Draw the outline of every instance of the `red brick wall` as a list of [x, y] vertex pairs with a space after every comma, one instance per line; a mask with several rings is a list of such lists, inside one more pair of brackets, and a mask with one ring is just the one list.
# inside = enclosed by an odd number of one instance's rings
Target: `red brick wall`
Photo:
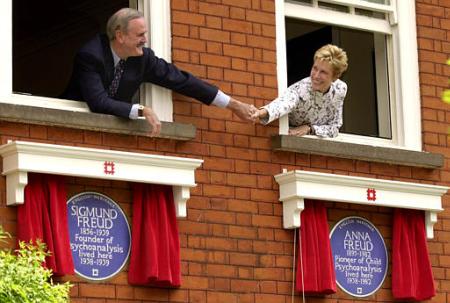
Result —
[[[445, 155], [445, 167], [441, 170], [432, 171], [424, 170], [418, 172], [417, 178], [424, 179], [424, 182], [438, 182], [447, 186], [450, 186], [450, 105], [443, 103], [441, 99], [443, 89], [449, 89], [450, 67], [445, 64], [446, 60], [450, 58], [450, 1], [416, 1], [418, 40], [422, 105], [422, 116], [423, 144], [426, 151], [440, 153]], [[435, 238], [428, 242], [433, 271], [438, 291], [438, 295], [434, 298], [433, 302], [450, 302], [450, 214], [449, 210], [450, 202], [450, 197], [448, 193], [443, 199], [444, 212], [440, 213], [438, 217], [438, 222], [435, 226]]]
[[[293, 231], [282, 229], [282, 206], [278, 200], [279, 194], [273, 175], [286, 168], [423, 183], [450, 185], [450, 154], [448, 130], [450, 123], [450, 108], [440, 100], [441, 93], [448, 85], [450, 70], [444, 63], [450, 55], [450, 2], [442, 0], [416, 0], [423, 123], [422, 121], [424, 150], [445, 154], [445, 168], [434, 170], [284, 152], [273, 152], [270, 147], [270, 135], [277, 133], [277, 124], [265, 127], [242, 122], [227, 110], [205, 106], [174, 93], [174, 121], [196, 124], [197, 130], [196, 139], [186, 142], [5, 122], [0, 122], [0, 136], [2, 144], [11, 139], [122, 150], [145, 153], [171, 155], [204, 159], [204, 165], [196, 171], [197, 187], [191, 190], [187, 218], [179, 220], [183, 286], [179, 289], [165, 289], [132, 287], [127, 284], [127, 269], [109, 281], [100, 283], [88, 283], [76, 277], [64, 277], [75, 285], [71, 291], [73, 303], [104, 302], [171, 302], [282, 303], [291, 302]], [[266, 0], [172, 0], [173, 61], [179, 66], [220, 86], [222, 90], [243, 101], [260, 106], [277, 95], [274, 2]], [[428, 244], [438, 294], [431, 302], [450, 302], [450, 194], [443, 197], [444, 212], [439, 214], [434, 237]], [[391, 235], [391, 209], [343, 204], [327, 203], [330, 227], [345, 216], [358, 215], [367, 218], [377, 226], [385, 238], [389, 251]], [[102, 192], [119, 202], [131, 220], [131, 194], [128, 183], [74, 178], [68, 178], [70, 196], [85, 190]], [[339, 290], [337, 294], [324, 297], [308, 297], [307, 302], [392, 302], [390, 270], [382, 288], [368, 299], [358, 300]], [[0, 179], [0, 223], [14, 235], [16, 227], [16, 208], [5, 206], [5, 177]], [[297, 293], [296, 302], [302, 302]]]

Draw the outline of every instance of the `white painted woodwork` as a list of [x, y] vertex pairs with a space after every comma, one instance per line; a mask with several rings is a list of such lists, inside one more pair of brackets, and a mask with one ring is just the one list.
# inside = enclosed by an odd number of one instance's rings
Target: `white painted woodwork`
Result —
[[[170, 1], [150, 0], [138, 0], [138, 9], [143, 11], [147, 24], [149, 32], [148, 35], [149, 44], [147, 46], [152, 48], [152, 49], [158, 57], [165, 59], [167, 62], [171, 62], [171, 34]], [[155, 112], [161, 121], [173, 122], [173, 109], [172, 94], [171, 90], [155, 85], [149, 83], [145, 83], [140, 87], [144, 88], [141, 91], [141, 103], [151, 107]]]
[[12, 94], [12, 67], [13, 63], [12, 56], [12, 15], [12, 0], [8, 1], [0, 1], [0, 34], [3, 40], [0, 50], [0, 102], [4, 102], [4, 98]]
[[[283, 202], [283, 224], [285, 229], [297, 228], [301, 226], [300, 217], [301, 212], [304, 208], [304, 199], [311, 199], [367, 205], [424, 210], [427, 238], [433, 238], [433, 226], [437, 221], [437, 213], [443, 211], [441, 198], [448, 191], [449, 187], [425, 184], [404, 182], [333, 174], [296, 170], [294, 171], [284, 172], [275, 176], [276, 181], [278, 182], [280, 195], [279, 200]], [[368, 189], [375, 190], [375, 200], [371, 199], [373, 195], [368, 195]]]
[[[392, 34], [392, 30], [390, 24], [386, 20], [364, 17], [366, 16], [353, 15], [346, 13], [329, 10], [328, 9], [316, 8], [285, 1], [285, 16], [295, 18], [304, 19], [319, 23], [331, 24], [346, 27], [388, 34]], [[309, 57], [307, 60], [311, 60]]]
[[412, 29], [416, 29], [416, 19], [415, 4], [411, 1], [397, 0], [397, 9], [398, 25], [394, 30], [393, 42], [394, 46], [395, 70], [396, 77], [394, 77], [396, 81], [395, 85], [399, 88], [397, 97], [400, 101], [397, 106], [398, 130], [399, 128], [398, 136], [401, 143], [405, 148], [420, 151], [422, 148], [422, 139], [420, 96], [419, 66], [418, 57], [417, 31]]
[[[276, 47], [277, 69], [278, 95], [282, 95], [288, 86], [287, 75], [287, 65], [286, 46], [285, 23], [285, 4], [284, 0], [276, 0], [275, 2], [276, 16], [275, 14], [276, 22]], [[279, 118], [279, 135], [287, 135], [289, 130], [289, 126], [288, 115], [285, 115]]]
[[[177, 213], [178, 217], [186, 217], [186, 202], [190, 196], [190, 188], [196, 186], [195, 179], [195, 169], [201, 166], [204, 160], [175, 157], [89, 148], [19, 141], [12, 141], [0, 147], [0, 154], [3, 159], [3, 173], [6, 177], [7, 205], [24, 204], [24, 189], [27, 183], [27, 176], [28, 172], [82, 177], [89, 178], [113, 180], [157, 184], [172, 185]], [[112, 166], [106, 164], [114, 164], [114, 170]]]

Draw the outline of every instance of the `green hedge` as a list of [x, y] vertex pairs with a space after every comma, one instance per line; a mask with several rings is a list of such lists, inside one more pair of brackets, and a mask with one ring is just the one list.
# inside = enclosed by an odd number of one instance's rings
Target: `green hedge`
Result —
[[[62, 284], [58, 283], [53, 283], [52, 277], [52, 271], [42, 266], [48, 253], [44, 243], [39, 242], [35, 244], [30, 243], [20, 242], [19, 249], [14, 251], [7, 249], [0, 250], [0, 303], [58, 303], [69, 302], [69, 290], [71, 285], [67, 282]], [[0, 241], [6, 242], [10, 235], [3, 230], [2, 226], [0, 226]]]

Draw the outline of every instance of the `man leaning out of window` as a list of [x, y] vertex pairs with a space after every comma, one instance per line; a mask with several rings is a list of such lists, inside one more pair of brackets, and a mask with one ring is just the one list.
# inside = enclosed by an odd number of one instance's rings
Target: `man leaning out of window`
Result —
[[288, 113], [289, 123], [289, 134], [299, 136], [310, 134], [322, 137], [336, 137], [342, 124], [343, 103], [347, 90], [347, 84], [339, 79], [343, 73], [347, 70], [348, 65], [346, 52], [334, 45], [328, 44], [317, 50], [314, 56], [314, 63], [311, 69], [310, 76], [303, 79], [293, 84], [280, 96], [268, 104], [260, 108], [252, 117], [255, 122], [259, 122], [265, 125], [273, 121]]

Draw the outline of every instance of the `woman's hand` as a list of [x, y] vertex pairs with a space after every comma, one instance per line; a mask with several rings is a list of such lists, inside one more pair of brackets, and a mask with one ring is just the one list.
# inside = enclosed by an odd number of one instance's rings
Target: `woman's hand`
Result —
[[311, 133], [311, 127], [308, 125], [301, 125], [301, 126], [289, 129], [289, 135], [302, 136], [306, 135]]
[[264, 108], [263, 108], [256, 110], [254, 114], [253, 114], [251, 118], [254, 123], [259, 123], [261, 118], [265, 118], [268, 114], [268, 111]]
[[230, 98], [230, 101], [227, 107], [228, 108], [241, 119], [248, 122], [254, 122], [253, 116], [254, 116], [257, 111], [256, 107], [254, 105], [250, 104], [250, 105], [237, 100], [233, 98]]

